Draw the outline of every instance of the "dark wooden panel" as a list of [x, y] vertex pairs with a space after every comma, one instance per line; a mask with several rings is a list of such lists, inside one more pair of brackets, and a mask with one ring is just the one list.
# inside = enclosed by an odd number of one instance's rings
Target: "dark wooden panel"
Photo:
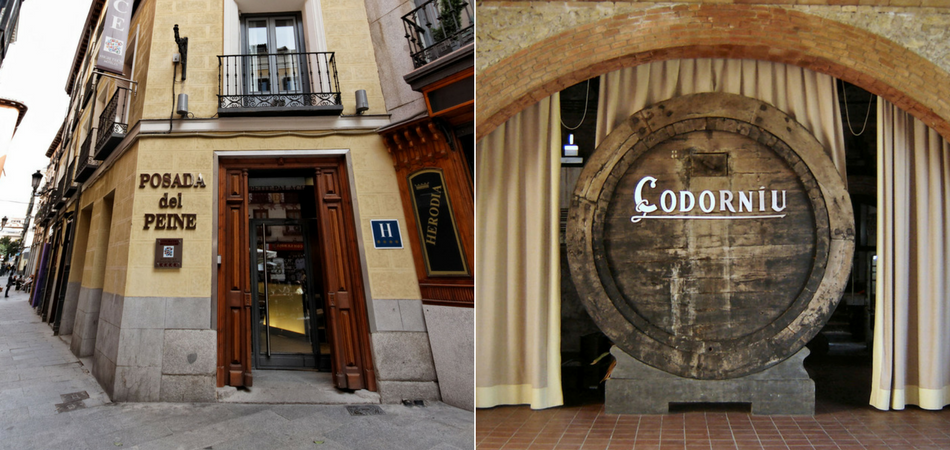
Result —
[[364, 358], [360, 347], [362, 343], [359, 335], [361, 315], [356, 312], [355, 303], [352, 298], [356, 280], [356, 274], [350, 261], [351, 255], [347, 250], [348, 242], [346, 220], [341, 194], [341, 181], [338, 170], [321, 170], [317, 175], [317, 197], [319, 210], [321, 249], [323, 253], [325, 286], [328, 292], [328, 329], [331, 339], [331, 367], [337, 387], [349, 389], [362, 389], [368, 386], [363, 374]]
[[[219, 270], [219, 346], [219, 367], [227, 367], [227, 384], [234, 386], [252, 386], [250, 351], [250, 305], [247, 299], [249, 292], [249, 264], [247, 235], [246, 178], [246, 170], [223, 166], [221, 176], [222, 199], [219, 227], [219, 250], [223, 260]], [[224, 380], [219, 380], [219, 384], [223, 384]]]

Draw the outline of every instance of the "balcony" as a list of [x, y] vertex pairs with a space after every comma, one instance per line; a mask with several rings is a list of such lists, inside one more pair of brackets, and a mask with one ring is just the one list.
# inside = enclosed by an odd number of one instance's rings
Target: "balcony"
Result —
[[414, 66], [417, 69], [473, 42], [474, 38], [474, 22], [471, 4], [462, 0], [430, 0], [407, 14], [402, 18]]
[[80, 153], [77, 162], [75, 177], [75, 181], [79, 183], [85, 182], [95, 171], [101, 164], [90, 156], [90, 150], [93, 136], [95, 133], [95, 129], [92, 129], [87, 135], [80, 148]]
[[36, 224], [42, 226], [46, 224], [49, 220], [50, 216], [50, 207], [51, 205], [48, 199], [41, 199], [35, 218]]
[[64, 178], [53, 191], [50, 197], [52, 206], [51, 211], [56, 212], [61, 211], [65, 205], [66, 201], [62, 194], [65, 188], [64, 186], [65, 178]]
[[63, 188], [62, 190], [64, 198], [69, 198], [78, 191], [79, 184], [75, 182], [73, 177], [75, 166], [75, 161], [70, 163], [67, 167], [66, 172], [63, 178], [62, 183]]
[[105, 160], [125, 137], [128, 131], [127, 116], [131, 91], [127, 88], [119, 87], [114, 94], [109, 102], [100, 115], [99, 120], [98, 129], [99, 135], [96, 141], [95, 152], [93, 158], [100, 161]]
[[287, 52], [247, 54], [218, 56], [219, 68], [218, 116], [257, 115], [340, 115], [343, 110], [334, 53], [328, 52], [291, 53]]

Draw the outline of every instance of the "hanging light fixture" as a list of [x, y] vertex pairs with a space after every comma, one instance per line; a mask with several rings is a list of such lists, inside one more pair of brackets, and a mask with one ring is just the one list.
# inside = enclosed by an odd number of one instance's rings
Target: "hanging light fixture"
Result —
[[583, 164], [583, 158], [579, 156], [579, 146], [574, 143], [574, 134], [569, 132], [568, 139], [568, 143], [563, 146], [561, 161], [562, 164]]
[[[574, 141], [574, 133], [568, 133], [568, 143], [563, 146], [561, 157], [561, 164], [583, 164], [583, 158], [579, 154], [579, 146]], [[568, 131], [574, 131], [581, 127], [586, 119], [590, 88], [590, 78], [587, 82], [583, 114], [578, 124], [572, 127], [567, 125], [561, 119], [561, 126]]]

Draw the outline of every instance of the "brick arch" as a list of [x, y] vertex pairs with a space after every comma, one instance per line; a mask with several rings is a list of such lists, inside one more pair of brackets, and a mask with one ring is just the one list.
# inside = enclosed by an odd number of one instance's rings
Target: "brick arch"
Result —
[[881, 36], [838, 22], [779, 7], [704, 4], [645, 10], [637, 13], [623, 14], [585, 25], [540, 41], [482, 70], [477, 76], [477, 139], [481, 139], [525, 107], [578, 82], [618, 69], [656, 61], [686, 58], [724, 58], [765, 60], [796, 65], [837, 77], [882, 97], [921, 120], [950, 140], [950, 74], [917, 54]]

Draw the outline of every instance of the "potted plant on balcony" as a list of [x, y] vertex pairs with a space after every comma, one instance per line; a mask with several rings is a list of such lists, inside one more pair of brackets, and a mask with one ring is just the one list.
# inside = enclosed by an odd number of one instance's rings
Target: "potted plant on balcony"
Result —
[[437, 57], [458, 49], [460, 45], [460, 40], [453, 37], [462, 29], [461, 13], [466, 4], [465, 0], [438, 0], [438, 20], [439, 26], [432, 28], [431, 33], [434, 43], [438, 46]]

